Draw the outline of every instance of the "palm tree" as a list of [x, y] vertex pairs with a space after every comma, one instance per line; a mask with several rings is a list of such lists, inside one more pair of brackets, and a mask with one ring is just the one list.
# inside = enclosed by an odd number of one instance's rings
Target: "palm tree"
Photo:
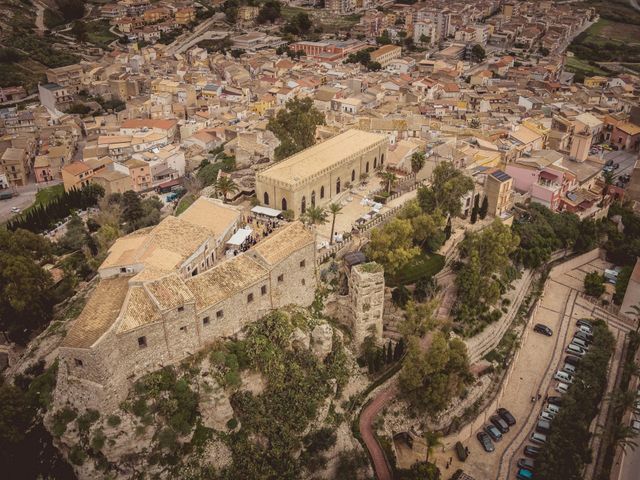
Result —
[[330, 246], [333, 242], [333, 241], [335, 230], [335, 226], [336, 216], [341, 213], [342, 207], [341, 205], [335, 203], [331, 203], [328, 207], [329, 212], [332, 216], [331, 236], [330, 237]]
[[636, 396], [635, 392], [631, 391], [626, 391], [616, 390], [609, 395], [609, 400], [614, 404], [615, 408], [624, 411], [633, 408], [636, 401]]
[[317, 225], [326, 223], [327, 219], [327, 214], [323, 208], [319, 207], [313, 207], [313, 206], [306, 209], [302, 216], [304, 222], [310, 225]]
[[625, 454], [627, 447], [631, 447], [631, 450], [635, 450], [638, 446], [636, 438], [638, 436], [637, 432], [628, 425], [617, 424], [613, 428], [612, 436], [613, 442], [614, 447], [620, 446]]
[[428, 464], [430, 455], [434, 452], [435, 447], [443, 445], [441, 441], [441, 436], [438, 432], [432, 431], [425, 431], [423, 434], [423, 438], [425, 441], [427, 449], [426, 454], [426, 461]]
[[397, 181], [397, 177], [394, 173], [384, 171], [386, 172], [381, 172], [380, 175], [385, 182], [386, 182], [386, 186], [387, 194], [390, 194], [391, 192], [392, 185]]
[[424, 167], [425, 163], [425, 153], [423, 152], [415, 152], [411, 157], [411, 167], [413, 172], [416, 173], [422, 169]]
[[215, 182], [214, 186], [215, 190], [218, 195], [222, 195], [224, 204], [226, 203], [228, 194], [237, 192], [239, 188], [235, 183], [230, 177], [222, 176]]
[[640, 332], [640, 303], [637, 304], [630, 307], [631, 309], [630, 311], [624, 312], [628, 315], [631, 315], [635, 317], [636, 323], [636, 328], [635, 332], [638, 333]]

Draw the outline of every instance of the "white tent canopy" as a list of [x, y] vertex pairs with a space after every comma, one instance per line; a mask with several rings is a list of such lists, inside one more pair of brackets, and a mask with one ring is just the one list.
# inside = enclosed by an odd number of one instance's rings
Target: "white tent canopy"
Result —
[[251, 212], [257, 215], [264, 215], [270, 217], [276, 218], [283, 213], [279, 210], [274, 209], [267, 207], [260, 206], [256, 206], [251, 209]]
[[226, 243], [232, 246], [241, 246], [245, 241], [252, 233], [252, 229], [248, 228], [239, 228], [234, 234]]

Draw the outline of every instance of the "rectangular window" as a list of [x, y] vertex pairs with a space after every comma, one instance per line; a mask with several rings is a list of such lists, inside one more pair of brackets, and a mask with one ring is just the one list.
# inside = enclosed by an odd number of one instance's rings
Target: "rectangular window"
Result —
[[139, 348], [145, 348], [147, 347], [147, 343], [145, 335], [140, 337], [138, 337], [138, 344]]
[[304, 286], [306, 284], [306, 280], [304, 278], [301, 280], [301, 284]]
[[223, 318], [224, 314], [223, 310], [220, 310], [216, 312], [216, 318], [221, 319], [219, 318]]
[[203, 325], [208, 325], [210, 321], [210, 319], [207, 315], [207, 317], [204, 317], [202, 321], [203, 321]]
[[178, 312], [180, 312], [184, 311], [184, 306], [181, 306], [177, 308]]
[[268, 286], [265, 285], [261, 286], [261, 293], [262, 295], [266, 295], [267, 293], [267, 287]]
[[247, 303], [249, 303], [253, 302], [254, 298], [254, 297], [253, 293], [249, 293], [247, 296]]
[[126, 267], [121, 267], [120, 270], [121, 273], [126, 273]]
[[303, 260], [301, 261], [300, 262], [300, 268], [304, 268], [306, 266], [306, 262], [307, 261]]
[[282, 283], [284, 280], [284, 275], [282, 274], [277, 277], [277, 279], [278, 283]]
[[77, 359], [74, 359], [75, 366], [78, 367], [83, 367], [83, 361], [79, 359], [75, 358]]

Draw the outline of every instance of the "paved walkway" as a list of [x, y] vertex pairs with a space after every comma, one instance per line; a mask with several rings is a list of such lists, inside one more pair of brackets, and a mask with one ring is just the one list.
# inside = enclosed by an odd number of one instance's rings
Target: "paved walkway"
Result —
[[373, 426], [373, 422], [378, 414], [384, 407], [388, 403], [395, 397], [398, 392], [397, 384], [393, 381], [391, 385], [377, 394], [362, 412], [360, 416], [359, 427], [360, 433], [372, 459], [377, 480], [392, 480], [393, 476], [388, 464], [384, 453], [375, 436]]

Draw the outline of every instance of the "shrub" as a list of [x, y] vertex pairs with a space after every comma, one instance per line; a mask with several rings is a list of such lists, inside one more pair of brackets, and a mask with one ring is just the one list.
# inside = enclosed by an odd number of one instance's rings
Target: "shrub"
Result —
[[53, 419], [52, 433], [55, 437], [59, 437], [63, 435], [66, 431], [68, 424], [76, 418], [77, 413], [73, 408], [66, 407], [61, 410], [55, 413]]
[[105, 443], [106, 439], [106, 437], [102, 429], [98, 429], [95, 433], [91, 441], [91, 448], [96, 452], [100, 451], [103, 447]]
[[234, 430], [238, 426], [238, 422], [236, 418], [232, 418], [228, 420], [226, 424], [227, 426], [230, 430]]
[[604, 285], [604, 277], [596, 271], [594, 271], [585, 275], [584, 284], [585, 294], [598, 298], [603, 294], [605, 290]]
[[116, 427], [120, 425], [121, 423], [121, 418], [117, 415], [110, 415], [107, 419], [107, 424], [112, 427]]
[[100, 413], [97, 411], [92, 409], [88, 409], [85, 413], [78, 417], [76, 421], [78, 428], [80, 432], [84, 433], [88, 432], [89, 428], [94, 423], [100, 418]]
[[87, 457], [86, 453], [82, 449], [79, 445], [75, 445], [71, 450], [69, 454], [69, 460], [72, 464], [80, 466], [83, 465]]

